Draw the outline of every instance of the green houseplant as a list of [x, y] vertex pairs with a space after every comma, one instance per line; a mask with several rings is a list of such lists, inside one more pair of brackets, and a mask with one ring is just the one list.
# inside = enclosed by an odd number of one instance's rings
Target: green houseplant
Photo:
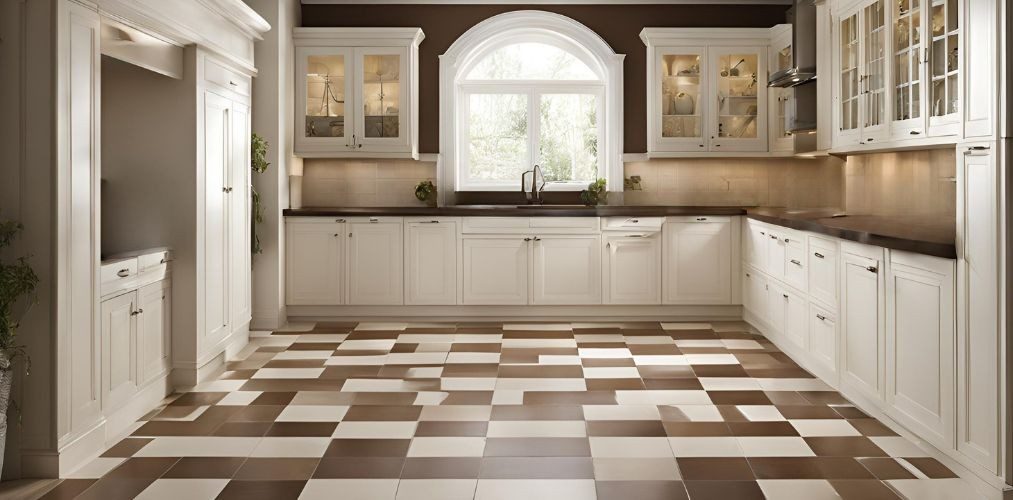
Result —
[[430, 206], [436, 206], [437, 199], [436, 196], [436, 187], [432, 181], [428, 180], [425, 180], [418, 183], [415, 188], [415, 194], [416, 198]]
[[[35, 302], [34, 293], [40, 280], [28, 262], [28, 258], [23, 256], [10, 261], [0, 257], [0, 470], [2, 470], [7, 424], [7, 412], [10, 402], [10, 395], [14, 372], [14, 364], [18, 357], [26, 357], [26, 368], [30, 363], [24, 346], [18, 343], [16, 337], [17, 329], [21, 320]], [[11, 220], [0, 220], [0, 256], [8, 248], [23, 229], [19, 222]]]
[[601, 178], [591, 182], [586, 190], [581, 191], [580, 198], [583, 203], [588, 206], [604, 205], [607, 204], [607, 199], [606, 180]]
[[[257, 225], [264, 222], [263, 208], [261, 202], [259, 193], [253, 186], [251, 181], [252, 216], [251, 219], [251, 253], [258, 254], [263, 252], [257, 232]], [[262, 137], [253, 132], [251, 143], [251, 170], [255, 173], [264, 173], [270, 165], [266, 160], [268, 142]]]

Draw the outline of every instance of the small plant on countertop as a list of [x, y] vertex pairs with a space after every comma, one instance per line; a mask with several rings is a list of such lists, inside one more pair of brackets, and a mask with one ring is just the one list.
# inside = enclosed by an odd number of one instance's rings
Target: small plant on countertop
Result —
[[[257, 232], [257, 224], [264, 222], [263, 210], [260, 199], [260, 195], [251, 182], [252, 213], [251, 234], [251, 253], [258, 254], [263, 252]], [[254, 173], [264, 173], [271, 164], [266, 159], [268, 144], [266, 140], [257, 134], [253, 132], [251, 143], [252, 152], [251, 157], [251, 168]]]
[[[23, 256], [11, 261], [0, 260], [0, 470], [2, 470], [7, 424], [7, 415], [14, 372], [14, 363], [18, 357], [25, 357], [26, 374], [30, 367], [30, 361], [24, 345], [17, 344], [16, 333], [21, 320], [36, 302], [35, 291], [40, 279], [29, 264], [27, 257]], [[23, 229], [22, 223], [11, 220], [2, 220], [0, 224], [0, 251], [8, 248]]]
[[587, 206], [606, 205], [607, 203], [607, 199], [606, 180], [600, 178], [595, 181], [590, 183], [586, 190], [581, 191], [580, 196], [581, 201]]
[[435, 207], [437, 202], [437, 198], [436, 195], [437, 189], [433, 182], [429, 180], [425, 180], [418, 183], [415, 188], [415, 194], [416, 198], [430, 206]]

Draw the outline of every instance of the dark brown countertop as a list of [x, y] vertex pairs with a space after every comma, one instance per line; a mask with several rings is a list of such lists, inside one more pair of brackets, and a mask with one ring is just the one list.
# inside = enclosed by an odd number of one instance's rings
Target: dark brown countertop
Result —
[[526, 207], [510, 205], [459, 205], [443, 207], [332, 207], [284, 209], [283, 216], [325, 216], [332, 217], [373, 216], [495, 216], [567, 217], [584, 216], [590, 217], [657, 216], [726, 216], [745, 215], [750, 218], [773, 224], [881, 247], [952, 259], [956, 258], [956, 220], [925, 216], [894, 216], [848, 215], [844, 217], [832, 217], [840, 210], [824, 209], [797, 210], [781, 208], [758, 207], [628, 206], [607, 206], [589, 207], [569, 205], [553, 205]]

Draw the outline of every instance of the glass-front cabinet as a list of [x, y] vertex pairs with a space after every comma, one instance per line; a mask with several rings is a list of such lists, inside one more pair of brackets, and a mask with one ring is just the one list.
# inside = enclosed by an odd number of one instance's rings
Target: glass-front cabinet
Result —
[[[792, 153], [794, 148], [793, 138], [788, 121], [792, 112], [792, 98], [795, 91], [791, 88], [769, 87], [770, 119], [769, 123], [770, 131], [770, 152], [775, 153]], [[771, 43], [768, 62], [769, 70], [771, 75], [777, 72], [787, 70], [793, 67], [792, 40], [791, 25], [785, 24], [771, 28]]]
[[[417, 50], [423, 36], [421, 30], [413, 28], [360, 29], [356, 28], [297, 28], [294, 35], [297, 65], [295, 151], [300, 156], [353, 157], [417, 157]], [[371, 44], [367, 46], [356, 46], [359, 42]]]
[[888, 50], [886, 1], [879, 0], [871, 2], [864, 2], [837, 16], [835, 37], [836, 49], [834, 56], [836, 77], [834, 107], [834, 145], [849, 144], [871, 144], [886, 142], [890, 136], [889, 117], [891, 107], [889, 98], [887, 58]]
[[960, 29], [960, 12], [958, 0], [925, 0], [929, 11], [927, 17], [927, 27], [931, 42], [929, 46], [927, 59], [929, 88], [928, 109], [930, 135], [949, 135], [959, 133], [960, 99], [960, 69], [961, 64]]
[[657, 156], [675, 156], [689, 154], [731, 152], [768, 152], [767, 71], [768, 31], [755, 29], [732, 30], [734, 36], [722, 38], [720, 32], [688, 29], [659, 29], [649, 28], [640, 34], [648, 47], [649, 58], [654, 62], [648, 70], [648, 102], [649, 154]]
[[894, 134], [905, 133], [913, 137], [920, 136], [925, 133], [922, 106], [924, 99], [923, 71], [922, 61], [925, 51], [922, 35], [923, 28], [920, 4], [920, 0], [898, 0], [892, 2], [893, 78], [893, 88], [894, 96], [891, 128]]

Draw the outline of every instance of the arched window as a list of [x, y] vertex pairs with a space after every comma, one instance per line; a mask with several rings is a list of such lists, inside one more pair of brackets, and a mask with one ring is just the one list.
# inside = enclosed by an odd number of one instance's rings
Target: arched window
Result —
[[621, 189], [621, 178], [611, 172], [621, 172], [621, 119], [622, 55], [616, 55], [599, 36], [574, 20], [548, 12], [520, 11], [495, 16], [476, 26], [460, 37], [441, 59], [441, 150], [443, 157], [441, 179], [456, 190], [518, 190], [522, 173], [539, 164], [548, 183], [547, 189], [579, 190], [597, 178], [607, 178], [611, 189]]

